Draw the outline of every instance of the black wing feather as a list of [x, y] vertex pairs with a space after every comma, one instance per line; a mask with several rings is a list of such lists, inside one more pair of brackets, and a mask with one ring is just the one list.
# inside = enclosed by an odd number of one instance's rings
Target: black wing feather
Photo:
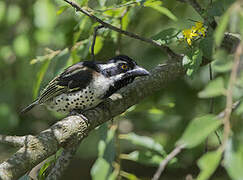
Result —
[[83, 63], [78, 63], [69, 67], [61, 74], [52, 80], [42, 92], [39, 98], [39, 104], [43, 103], [54, 97], [55, 97], [63, 93], [67, 93], [81, 90], [84, 88], [91, 82], [92, 78], [92, 69], [91, 69], [87, 67], [83, 66]]

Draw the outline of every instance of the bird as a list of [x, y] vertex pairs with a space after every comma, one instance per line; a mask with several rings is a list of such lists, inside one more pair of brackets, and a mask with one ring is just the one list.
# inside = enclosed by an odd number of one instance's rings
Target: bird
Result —
[[68, 67], [61, 73], [51, 80], [49, 83], [40, 94], [35, 101], [22, 110], [21, 114], [25, 113], [29, 111], [33, 108], [38, 105], [45, 105], [49, 110], [57, 112], [64, 114], [72, 113], [73, 111], [77, 111], [82, 112], [95, 107], [123, 87], [133, 82], [136, 77], [141, 76], [146, 76], [150, 74], [147, 70], [138, 65], [133, 59], [125, 55], [119, 55], [110, 59], [106, 62], [94, 61], [82, 61]]

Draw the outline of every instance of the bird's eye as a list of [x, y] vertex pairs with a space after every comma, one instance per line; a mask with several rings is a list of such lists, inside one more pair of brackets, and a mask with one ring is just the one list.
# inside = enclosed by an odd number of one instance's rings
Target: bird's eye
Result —
[[125, 70], [129, 67], [125, 64], [124, 64], [120, 67], [124, 70]]

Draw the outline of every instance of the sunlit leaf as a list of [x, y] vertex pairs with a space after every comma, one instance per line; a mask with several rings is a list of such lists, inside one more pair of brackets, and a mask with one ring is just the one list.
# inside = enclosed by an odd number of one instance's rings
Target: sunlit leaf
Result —
[[37, 76], [36, 80], [37, 79], [34, 86], [33, 93], [33, 99], [36, 99], [37, 98], [40, 86], [46, 72], [50, 63], [50, 61], [48, 60], [44, 62], [41, 67], [38, 73], [37, 72]]
[[187, 54], [183, 57], [182, 63], [185, 68], [187, 68], [187, 71], [186, 72], [188, 76], [191, 76], [195, 74], [195, 73], [198, 69], [199, 68], [202, 61], [202, 54], [203, 56], [201, 49], [195, 48], [193, 49]]
[[161, 154], [162, 155], [166, 155], [166, 152], [164, 150], [162, 145], [155, 141], [151, 138], [147, 136], [140, 136], [134, 133], [130, 133], [122, 135], [121, 134], [120, 138], [123, 139], [127, 140], [136, 145], [141, 146], [145, 148], [149, 149], [153, 151], [155, 151]]
[[133, 174], [123, 171], [122, 172], [121, 170], [120, 175], [128, 180], [138, 180], [140, 179]]
[[198, 174], [197, 180], [206, 180], [210, 178], [210, 177], [214, 172], [218, 166], [220, 162], [221, 156], [221, 151], [217, 150], [219, 151], [209, 152], [207, 153], [201, 157], [198, 161], [198, 165], [200, 169], [201, 170], [199, 176]]
[[63, 12], [69, 8], [69, 6], [65, 5], [60, 7], [59, 7], [58, 11], [55, 13], [58, 15], [62, 14]]
[[93, 180], [106, 180], [109, 176], [109, 175], [111, 168], [110, 164], [103, 158], [101, 157], [99, 157], [95, 162], [93, 166], [92, 165], [91, 174]]
[[219, 77], [213, 80], [208, 83], [204, 90], [200, 91], [198, 95], [201, 98], [209, 98], [218, 96], [223, 95], [224, 95], [226, 90], [225, 91], [224, 84], [224, 79], [221, 77]]
[[204, 141], [208, 135], [216, 130], [222, 123], [216, 116], [212, 115], [209, 115], [211, 114], [200, 117], [198, 117], [192, 120], [187, 127], [184, 132], [182, 136], [177, 143], [180, 144], [185, 144], [187, 148], [192, 148], [198, 145]]
[[[95, 55], [99, 53], [103, 46], [103, 38], [100, 36], [96, 36], [96, 39], [94, 49], [94, 53]], [[89, 50], [91, 53], [91, 47], [90, 45], [90, 50]]]

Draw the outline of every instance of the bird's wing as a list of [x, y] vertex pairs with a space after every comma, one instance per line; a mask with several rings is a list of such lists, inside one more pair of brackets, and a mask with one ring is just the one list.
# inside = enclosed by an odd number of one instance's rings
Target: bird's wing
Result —
[[63, 93], [67, 93], [81, 90], [84, 88], [91, 82], [92, 78], [92, 69], [91, 69], [87, 67], [83, 66], [83, 63], [78, 63], [71, 66], [64, 70], [64, 72], [59, 75], [52, 80], [41, 93], [38, 100], [40, 104], [45, 102], [50, 99], [59, 95]]

